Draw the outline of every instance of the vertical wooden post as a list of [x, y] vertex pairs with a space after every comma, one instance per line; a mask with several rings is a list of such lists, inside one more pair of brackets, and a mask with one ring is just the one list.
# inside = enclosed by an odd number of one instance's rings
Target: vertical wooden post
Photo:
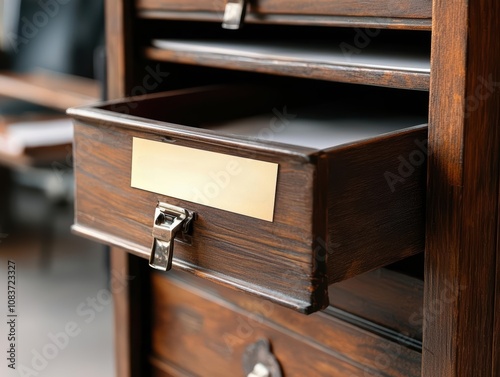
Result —
[[[148, 282], [147, 265], [143, 259], [139, 261], [125, 251], [113, 248], [111, 254], [111, 269], [120, 276], [126, 276], [130, 278], [125, 289], [113, 292], [115, 307], [115, 340], [117, 377], [136, 377], [148, 375], [148, 370], [145, 365], [147, 348], [147, 333], [144, 329], [145, 323], [144, 318], [146, 311], [140, 299], [147, 300], [148, 294], [143, 291], [147, 289]], [[122, 98], [130, 94], [134, 84], [134, 44], [132, 38], [133, 32], [133, 2], [129, 0], [106, 0], [105, 4], [106, 22], [107, 68], [108, 99]]]
[[429, 175], [428, 180], [426, 263], [425, 271], [423, 377], [491, 377], [495, 360], [493, 342], [495, 291], [498, 280], [497, 272], [499, 203], [500, 143], [500, 3], [496, 0], [433, 0], [433, 20], [429, 136]]

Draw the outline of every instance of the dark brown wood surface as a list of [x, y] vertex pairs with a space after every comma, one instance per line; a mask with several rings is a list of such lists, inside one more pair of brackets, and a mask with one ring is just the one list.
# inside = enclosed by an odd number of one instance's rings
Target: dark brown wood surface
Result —
[[[312, 15], [317, 16], [326, 15], [345, 16], [411, 18], [418, 19], [431, 18], [431, 0], [406, 0], [402, 1], [392, 0], [371, 1], [361, 0], [339, 0], [335, 1], [323, 0], [316, 0], [313, 4], [298, 0], [287, 1], [283, 0], [261, 0], [250, 3], [249, 14], [255, 13], [261, 17], [268, 15], [277, 14]], [[226, 1], [222, 0], [207, 1], [199, 0], [136, 0], [137, 8], [141, 10], [156, 10], [161, 9], [178, 11], [201, 12], [217, 12], [222, 15]]]
[[[417, 127], [322, 152], [312, 149], [261, 142], [151, 120], [149, 125], [138, 118], [98, 109], [74, 109], [70, 113], [79, 120], [93, 124], [77, 123], [75, 128], [76, 220], [75, 230], [115, 246], [123, 247], [144, 257], [149, 255], [154, 208], [159, 200], [197, 212], [192, 245], [177, 244], [173, 260], [176, 266], [216, 281], [266, 297], [303, 312], [312, 312], [327, 306], [327, 285], [385, 265], [422, 251], [423, 234], [422, 225], [423, 162], [395, 192], [387, 185], [385, 170], [397, 171], [400, 164], [399, 155], [409, 155], [415, 147], [414, 140], [425, 136], [426, 127]], [[272, 223], [132, 188], [130, 182], [133, 136], [162, 142], [167, 139], [183, 146], [276, 163], [280, 164], [274, 218]], [[237, 88], [192, 90], [149, 96], [134, 104], [136, 109], [154, 119], [157, 113], [168, 120], [181, 121], [200, 116], [199, 102], [203, 108], [222, 104], [233, 111], [241, 111], [245, 105], [258, 106], [250, 99], [242, 101]], [[121, 108], [125, 103], [106, 104], [105, 108]], [[330, 215], [326, 224], [324, 211], [328, 206]], [[249, 90], [243, 90], [244, 95], [252, 95]], [[326, 179], [330, 190], [324, 190]], [[187, 105], [190, 113], [182, 111]]]
[[[108, 99], [124, 98], [134, 87], [133, 75], [136, 59], [133, 54], [133, 39], [132, 0], [105, 0], [105, 7], [107, 80], [107, 94]], [[128, 283], [120, 290], [113, 290], [115, 347], [116, 357], [116, 376], [121, 377], [141, 377], [148, 371], [147, 362], [142, 352], [138, 352], [133, 346], [140, 343], [143, 336], [140, 332], [142, 327], [133, 321], [140, 317], [140, 313], [146, 313], [149, 295], [141, 294]], [[111, 255], [111, 272], [115, 271], [120, 276], [127, 276], [134, 277], [139, 269], [144, 267], [136, 258], [117, 248], [113, 248]], [[144, 279], [149, 275], [143, 269]], [[75, 159], [75, 164], [80, 163]]]
[[11, 97], [64, 111], [69, 107], [77, 106], [81, 106], [95, 102], [101, 98], [100, 91], [101, 89], [97, 81], [80, 77], [58, 74], [47, 73], [17, 74], [4, 71], [0, 73], [0, 95]]
[[312, 62], [290, 59], [277, 59], [271, 56], [262, 55], [258, 57], [240, 57], [207, 51], [201, 52], [178, 51], [149, 47], [145, 53], [146, 57], [153, 60], [177, 63], [199, 65], [225, 69], [249, 71], [269, 74], [299, 77], [357, 84], [373, 85], [397, 88], [420, 90], [429, 90], [429, 74], [424, 72], [385, 69], [376, 67], [362, 66], [347, 64], [335, 64]]
[[330, 286], [329, 291], [329, 296], [332, 306], [353, 314], [389, 329], [417, 340], [422, 340], [423, 305], [423, 281], [394, 271], [389, 270], [384, 268], [369, 272]]
[[[284, 25], [342, 27], [367, 28], [409, 30], [431, 30], [431, 18], [402, 18], [386, 17], [382, 16], [378, 17], [363, 17], [320, 15], [280, 14], [272, 14], [260, 15], [256, 13], [247, 13], [245, 19], [245, 24], [269, 24]], [[155, 10], [142, 9], [137, 12], [138, 16], [143, 19], [156, 20], [217, 22], [222, 23], [222, 12], [192, 11], [174, 11], [153, 9]]]
[[333, 283], [394, 262], [424, 251], [425, 227], [425, 216], [423, 211], [425, 200], [426, 154], [419, 146], [425, 146], [427, 142], [427, 127], [417, 127], [402, 131], [390, 137], [381, 137], [351, 145], [343, 146], [327, 151], [328, 167], [328, 176], [327, 221], [328, 238], [326, 244], [329, 283]]
[[498, 349], [493, 349], [495, 310], [495, 291], [497, 284], [498, 249], [499, 191], [500, 136], [499, 127], [500, 92], [498, 86], [500, 79], [500, 23], [500, 2], [487, 0], [456, 1], [434, 0], [429, 141], [430, 148], [427, 215], [427, 231], [424, 308], [426, 315], [424, 328], [423, 375], [435, 377], [460, 376], [489, 377], [498, 375], [493, 373], [492, 366], [499, 358]]
[[185, 281], [173, 274], [162, 276], [155, 272], [152, 276], [153, 307], [151, 327], [153, 334], [152, 352], [154, 356], [187, 370], [194, 375], [205, 376], [211, 375], [232, 376], [241, 374], [241, 354], [246, 347], [261, 338], [270, 339], [273, 351], [279, 361], [286, 376], [357, 376], [361, 375], [415, 377], [420, 376], [420, 354], [396, 343], [391, 342], [324, 314], [315, 314], [307, 317], [262, 300], [207, 284], [200, 280], [197, 284], [191, 279]]

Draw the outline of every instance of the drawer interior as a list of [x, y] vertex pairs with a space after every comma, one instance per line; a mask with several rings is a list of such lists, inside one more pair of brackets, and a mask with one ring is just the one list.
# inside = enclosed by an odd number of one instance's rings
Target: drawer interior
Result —
[[220, 135], [258, 141], [283, 144], [320, 150], [371, 138], [383, 134], [427, 123], [427, 93], [388, 90], [381, 88], [371, 88], [364, 91], [362, 95], [345, 85], [306, 84], [300, 80], [296, 80], [297, 85], [266, 86], [238, 85], [200, 88], [170, 95], [163, 93], [147, 96], [140, 102], [121, 101], [100, 107], [101, 109], [152, 120], [201, 129]]

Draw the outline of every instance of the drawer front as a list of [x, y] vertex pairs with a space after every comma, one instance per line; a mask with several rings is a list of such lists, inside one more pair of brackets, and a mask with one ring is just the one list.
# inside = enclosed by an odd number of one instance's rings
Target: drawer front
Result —
[[[152, 277], [152, 364], [166, 371], [185, 371], [174, 375], [205, 376], [244, 376], [242, 358], [248, 347], [262, 339], [267, 339], [271, 342], [272, 353], [281, 366], [283, 376], [329, 376], [384, 376], [415, 377], [420, 376], [420, 353], [384, 339], [343, 322], [319, 313], [307, 317], [261, 300], [250, 298], [241, 293], [237, 294], [229, 293], [227, 298], [223, 289], [217, 288], [216, 293], [210, 292], [210, 287], [191, 286], [176, 276], [167, 277], [156, 272]], [[240, 295], [236, 301], [228, 299]]]
[[[416, 127], [324, 150], [267, 142], [178, 124], [194, 124], [199, 116], [209, 123], [212, 116], [239, 117], [246, 111], [255, 111], [262, 107], [268, 111], [274, 107], [260, 90], [238, 89], [201, 89], [146, 96], [142, 99], [106, 104], [99, 108], [77, 109], [70, 112], [76, 118], [75, 131], [76, 223], [73, 229], [78, 233], [127, 250], [148, 259], [153, 245], [163, 245], [165, 232], [155, 225], [158, 202], [194, 212], [190, 237], [178, 237], [174, 242], [173, 265], [219, 283], [252, 293], [308, 314], [328, 306], [328, 285], [397, 261], [420, 252], [423, 246], [423, 218], [425, 179], [425, 156], [418, 150], [420, 166], [412, 166], [413, 172], [395, 182], [396, 188], [392, 191], [386, 180], [387, 171], [398, 172], [402, 158], [416, 148], [415, 140], [426, 137], [426, 127]], [[237, 158], [278, 167], [274, 208], [270, 218], [265, 219], [211, 205], [175, 194], [168, 196], [173, 186], [180, 182], [184, 190], [191, 188], [185, 181], [200, 175], [200, 167], [195, 165], [212, 153], [236, 165]], [[206, 171], [211, 195], [216, 188], [217, 199], [229, 197], [231, 181], [220, 184], [221, 171]], [[191, 160], [148, 149], [149, 145], [179, 149], [202, 156]], [[154, 188], [136, 184], [135, 173], [149, 172], [142, 178], [154, 180]], [[135, 144], [138, 140], [146, 143], [146, 159], [138, 159]], [[161, 177], [163, 165], [176, 164], [175, 173]], [[238, 189], [231, 194], [236, 198], [242, 190]], [[241, 165], [241, 175], [248, 175]], [[226, 179], [231, 174], [222, 170]], [[217, 111], [222, 103], [224, 111]]]
[[[431, 0], [384, 0], [378, 1], [356, 0], [318, 0], [313, 3], [296, 0], [289, 1], [275, 0], [259, 0], [250, 3], [248, 14], [257, 18], [276, 15], [336, 16], [380, 17], [409, 18], [431, 18]], [[137, 9], [150, 11], [157, 10], [181, 12], [211, 12], [222, 14], [226, 3], [225, 0], [206, 1], [200, 0], [137, 0]]]
[[[324, 276], [324, 268], [314, 263], [315, 233], [313, 227], [316, 166], [305, 157], [284, 153], [276, 153], [245, 146], [227, 144], [220, 138], [216, 144], [211, 140], [175, 135], [167, 130], [158, 130], [154, 133], [116, 127], [107, 127], [103, 121], [100, 126], [76, 122], [75, 130], [76, 223], [74, 227], [75, 231], [104, 242], [121, 247], [143, 257], [149, 258], [153, 239], [152, 231], [155, 209], [158, 202], [163, 202], [196, 212], [191, 245], [175, 242], [174, 251], [174, 265], [209, 279], [257, 294], [301, 311], [309, 312], [325, 306], [328, 302]], [[175, 141], [175, 145], [276, 163], [280, 164], [273, 223], [131, 187], [132, 146], [134, 137], [163, 143]]]

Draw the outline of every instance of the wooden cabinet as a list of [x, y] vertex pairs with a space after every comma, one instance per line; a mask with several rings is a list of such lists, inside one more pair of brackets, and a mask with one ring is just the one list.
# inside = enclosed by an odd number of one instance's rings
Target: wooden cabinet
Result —
[[[498, 302], [497, 215], [498, 199], [498, 151], [499, 59], [498, 41], [485, 34], [480, 18], [496, 31], [499, 6], [488, 0], [450, 2], [435, 0], [431, 19], [430, 1], [376, 2], [347, 1], [298, 3], [273, 0], [249, 2], [242, 30], [222, 30], [224, 3], [193, 1], [107, 1], [110, 103], [69, 110], [76, 120], [75, 138], [77, 190], [75, 232], [115, 246], [112, 259], [115, 271], [131, 276], [126, 290], [115, 291], [118, 369], [120, 376], [209, 376], [213, 375], [332, 376], [496, 376], [498, 372]], [[212, 188], [227, 164], [235, 161], [258, 164], [249, 169], [233, 194], [217, 185], [219, 195], [200, 196], [207, 183], [200, 176], [212, 177]], [[284, 132], [276, 132], [276, 120], [290, 113]], [[173, 253], [173, 271], [157, 272], [147, 265], [166, 270]], [[472, 336], [479, 328], [484, 337]]]

